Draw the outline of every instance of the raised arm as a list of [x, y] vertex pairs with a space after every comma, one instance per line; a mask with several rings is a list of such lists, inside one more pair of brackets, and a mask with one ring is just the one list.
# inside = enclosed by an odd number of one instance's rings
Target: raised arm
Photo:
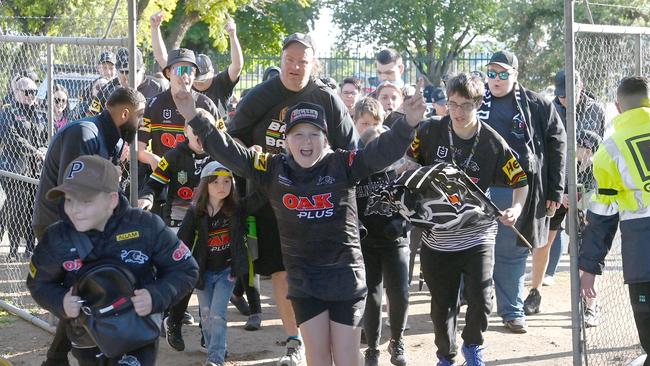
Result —
[[244, 62], [242, 50], [237, 36], [236, 29], [236, 24], [233, 19], [228, 19], [228, 20], [224, 28], [229, 35], [230, 47], [231, 63], [228, 67], [228, 72], [230, 80], [234, 83], [239, 79], [243, 66]]
[[162, 35], [160, 27], [164, 14], [161, 10], [150, 17], [151, 39], [154, 56], [161, 69], [165, 67], [167, 63], [167, 51]]

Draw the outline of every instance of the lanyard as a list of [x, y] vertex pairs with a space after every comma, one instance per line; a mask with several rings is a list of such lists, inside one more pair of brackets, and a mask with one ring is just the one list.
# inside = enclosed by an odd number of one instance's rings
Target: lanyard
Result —
[[456, 149], [454, 146], [452, 128], [452, 121], [450, 120], [448, 124], [449, 148], [450, 146], [451, 157], [452, 163], [461, 169], [465, 173], [468, 166], [475, 153], [476, 148], [479, 142], [480, 133], [481, 129], [481, 123], [479, 119], [477, 119], [478, 126], [477, 127], [477, 131], [475, 135], [472, 147], [470, 153], [465, 161], [464, 166], [461, 166], [456, 162], [454, 157]]

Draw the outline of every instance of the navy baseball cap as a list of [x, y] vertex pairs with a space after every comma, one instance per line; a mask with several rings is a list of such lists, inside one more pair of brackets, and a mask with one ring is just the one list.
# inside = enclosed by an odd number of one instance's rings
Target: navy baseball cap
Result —
[[444, 89], [440, 87], [437, 87], [432, 90], [431, 95], [432, 102], [437, 104], [444, 105], [447, 101], [447, 97], [446, 93]]
[[518, 60], [515, 54], [509, 51], [503, 50], [505, 51], [499, 51], [493, 54], [489, 61], [488, 65], [495, 64], [500, 66], [506, 69], [518, 69]]
[[200, 81], [208, 80], [210, 72], [214, 72], [214, 70], [211, 59], [207, 55], [203, 54], [199, 54], [196, 56], [197, 74], [194, 80]]
[[324, 109], [319, 105], [307, 102], [301, 102], [289, 108], [285, 116], [286, 132], [287, 133], [295, 126], [301, 123], [308, 123], [313, 125], [327, 134], [327, 126]]
[[[129, 66], [129, 52], [127, 48], [120, 48], [117, 52], [116, 58], [116, 62], [115, 66], [118, 71], [123, 70], [128, 70]], [[143, 59], [142, 52], [136, 48], [136, 52], [135, 61], [136, 71], [141, 70], [144, 64]]]
[[283, 42], [283, 50], [287, 48], [291, 44], [296, 42], [301, 44], [308, 48], [315, 49], [313, 40], [311, 36], [307, 34], [301, 33], [294, 33], [285, 38]]
[[97, 63], [99, 64], [107, 62], [112, 63], [114, 66], [116, 63], [116, 57], [114, 53], [109, 51], [107, 51], [101, 53], [99, 59]]

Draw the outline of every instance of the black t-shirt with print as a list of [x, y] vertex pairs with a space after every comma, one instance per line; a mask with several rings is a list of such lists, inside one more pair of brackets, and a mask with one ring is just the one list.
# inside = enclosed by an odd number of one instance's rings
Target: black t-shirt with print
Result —
[[208, 218], [208, 238], [207, 247], [208, 245], [206, 264], [206, 270], [211, 271], [220, 271], [226, 268], [230, 263], [231, 259], [230, 244], [231, 240], [230, 233], [230, 220], [220, 211], [215, 215]]
[[413, 158], [422, 165], [431, 165], [439, 162], [456, 163], [484, 192], [491, 186], [504, 186], [516, 188], [527, 185], [527, 178], [505, 140], [492, 128], [485, 123], [481, 123], [478, 143], [470, 161], [467, 161], [473, 147], [476, 135], [468, 140], [460, 139], [452, 130], [453, 149], [449, 141], [449, 126], [451, 122], [450, 116], [446, 116], [440, 121], [432, 119], [428, 120], [419, 127], [414, 141], [407, 154]]
[[210, 85], [207, 89], [203, 91], [193, 88], [193, 90], [202, 94], [210, 98], [220, 111], [226, 111], [227, 104], [229, 99], [232, 95], [234, 87], [238, 83], [239, 79], [233, 82], [230, 78], [227, 70], [225, 70], [213, 77]]
[[[147, 104], [143, 118], [144, 126], [138, 133], [138, 141], [146, 143], [151, 142], [151, 151], [158, 156], [163, 156], [166, 152], [175, 147], [179, 143], [185, 140], [184, 129], [185, 119], [178, 111], [172, 96], [171, 89], [168, 90], [153, 97]], [[209, 98], [202, 94], [195, 92], [191, 92], [196, 103], [196, 107], [207, 110], [217, 121], [225, 119], [225, 115], [220, 115], [215, 105]]]

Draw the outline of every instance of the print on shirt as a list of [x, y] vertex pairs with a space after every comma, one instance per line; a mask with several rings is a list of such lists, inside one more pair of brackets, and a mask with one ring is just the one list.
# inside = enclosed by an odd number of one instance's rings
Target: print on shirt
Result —
[[313, 195], [310, 197], [297, 196], [288, 192], [282, 199], [283, 204], [288, 210], [297, 211], [297, 217], [301, 219], [319, 219], [333, 216], [334, 211], [334, 206], [331, 201], [332, 193], [328, 193]]
[[229, 249], [231, 240], [230, 235], [230, 230], [227, 228], [219, 228], [221, 229], [211, 230], [208, 234], [208, 246], [211, 253], [217, 252], [221, 252], [225, 250]]
[[284, 118], [287, 111], [289, 107], [284, 107], [280, 112], [278, 119], [272, 119], [266, 131], [265, 136], [266, 147], [265, 151], [275, 154], [283, 153], [286, 145], [286, 135], [285, 137], [286, 126], [284, 122]]

